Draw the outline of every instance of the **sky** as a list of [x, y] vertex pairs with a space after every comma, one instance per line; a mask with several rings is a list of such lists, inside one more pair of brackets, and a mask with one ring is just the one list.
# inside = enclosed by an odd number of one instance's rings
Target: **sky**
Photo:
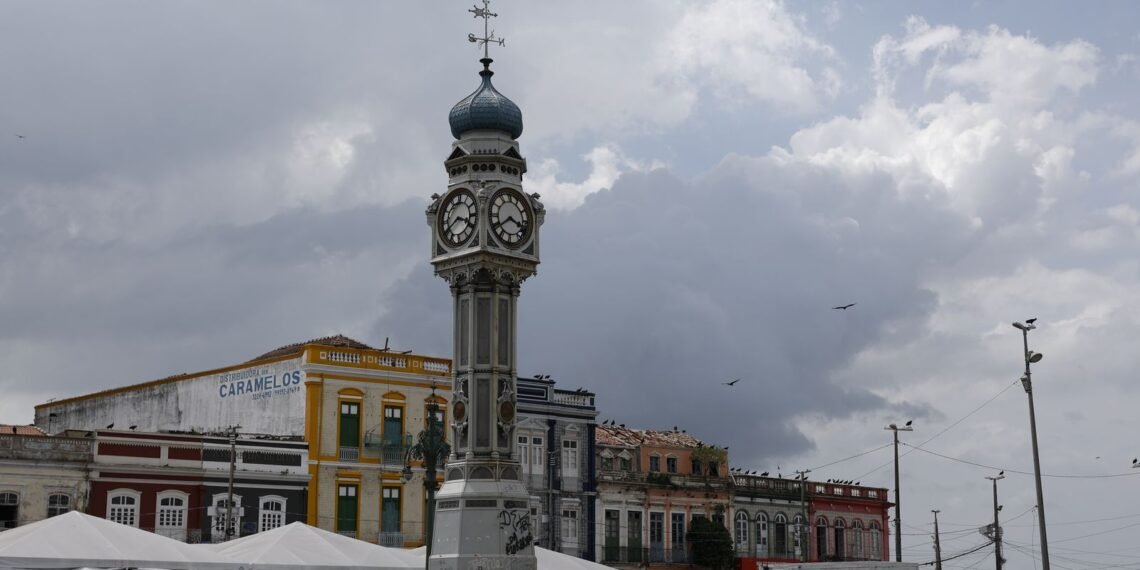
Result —
[[[547, 208], [539, 273], [523, 285], [519, 321], [520, 375], [549, 374], [564, 388], [595, 391], [601, 418], [655, 430], [679, 425], [706, 442], [728, 446], [732, 466], [784, 474], [810, 468], [813, 480], [845, 479], [894, 489], [888, 424], [914, 420], [900, 447], [904, 560], [931, 561], [932, 509], [938, 509], [946, 557], [986, 542], [976, 529], [992, 520], [990, 476], [1005, 471], [999, 487], [1010, 568], [1031, 568], [1039, 545], [1021, 336], [1009, 323], [1037, 317], [1029, 348], [1046, 355], [1032, 372], [1051, 559], [1057, 569], [1140, 565], [1140, 469], [1135, 469], [1138, 391], [1134, 339], [1140, 336], [1140, 53], [1140, 17], [1131, 2], [784, 2], [727, 0], [546, 3], [495, 0], [494, 85], [523, 109], [527, 191], [539, 192]], [[0, 7], [0, 423], [30, 423], [35, 403], [244, 361], [281, 345], [333, 334], [449, 357], [450, 297], [445, 283], [431, 274], [425, 210], [430, 195], [447, 187], [448, 109], [477, 87], [480, 52], [465, 37], [482, 29], [463, 2], [16, 2]], [[989, 548], [945, 563], [946, 569], [994, 564]]]

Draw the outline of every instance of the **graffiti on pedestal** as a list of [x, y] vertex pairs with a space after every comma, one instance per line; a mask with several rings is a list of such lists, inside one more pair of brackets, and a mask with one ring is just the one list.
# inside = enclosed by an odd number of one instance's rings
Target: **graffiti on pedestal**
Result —
[[499, 522], [500, 530], [505, 534], [509, 533], [505, 547], [506, 555], [514, 555], [533, 543], [533, 537], [531, 530], [529, 513], [525, 510], [504, 510], [499, 512]]

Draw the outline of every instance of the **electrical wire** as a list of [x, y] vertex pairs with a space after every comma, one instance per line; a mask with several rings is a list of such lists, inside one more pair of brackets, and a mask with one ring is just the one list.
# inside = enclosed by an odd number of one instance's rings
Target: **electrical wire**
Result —
[[[825, 468], [860, 457], [891, 447], [893, 444], [889, 443], [884, 445], [838, 460], [820, 466], [809, 468], [813, 471]], [[856, 479], [863, 479], [860, 477]]]
[[[1008, 472], [1026, 475], [1034, 475], [1034, 472], [1021, 471], [1006, 467], [988, 465], [949, 456], [905, 443], [900, 444], [922, 452], [952, 461], [993, 470], [1003, 470]], [[1124, 477], [1140, 476], [1140, 472], [1134, 473], [1125, 473], [1102, 475], [1048, 474], [1041, 474], [1041, 477], [1073, 479], [1100, 479]]]

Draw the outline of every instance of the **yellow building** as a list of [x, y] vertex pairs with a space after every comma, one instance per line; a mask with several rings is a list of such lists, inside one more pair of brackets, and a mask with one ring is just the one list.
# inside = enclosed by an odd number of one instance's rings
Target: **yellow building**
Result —
[[451, 360], [377, 349], [340, 335], [285, 346], [240, 364], [188, 374], [47, 402], [36, 407], [36, 426], [54, 432], [65, 430], [131, 429], [140, 432], [221, 433], [236, 425], [244, 438], [263, 435], [300, 437], [309, 443], [309, 489], [304, 508], [309, 524], [369, 541], [391, 545], [416, 546], [423, 543], [424, 505], [423, 469], [414, 463], [411, 481], [402, 480], [406, 448], [427, 423], [427, 405], [434, 401], [439, 407], [440, 421], [447, 425], [451, 370]]

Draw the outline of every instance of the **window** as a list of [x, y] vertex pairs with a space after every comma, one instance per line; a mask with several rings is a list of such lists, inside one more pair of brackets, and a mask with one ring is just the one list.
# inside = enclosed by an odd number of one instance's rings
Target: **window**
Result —
[[575, 440], [563, 440], [562, 445], [562, 476], [577, 476], [578, 472], [578, 442]]
[[786, 518], [781, 512], [774, 516], [772, 527], [772, 538], [771, 542], [775, 557], [788, 557], [791, 553], [788, 548], [787, 533], [787, 523]]
[[664, 543], [664, 512], [651, 512], [649, 520], [649, 536], [651, 546], [662, 546]]
[[660, 457], [657, 455], [651, 455], [649, 458], [649, 470], [652, 472], [660, 472]]
[[357, 529], [357, 514], [358, 510], [357, 497], [357, 485], [353, 484], [340, 484], [338, 487], [338, 498], [336, 516], [336, 529], [337, 533], [348, 536], [355, 537]]
[[828, 551], [827, 544], [828, 540], [827, 523], [826, 519], [819, 517], [816, 522], [817, 529], [816, 532], [817, 559], [821, 561], [826, 559]]
[[[226, 541], [227, 529], [234, 539], [241, 536], [240, 522], [244, 514], [241, 496], [233, 495], [233, 506], [230, 510], [228, 501], [229, 495], [226, 493], [218, 493], [213, 496], [213, 504], [207, 512], [211, 519], [211, 541], [216, 542]], [[227, 525], [227, 517], [229, 517], [229, 524]]]
[[614, 470], [614, 461], [612, 456], [602, 456], [601, 461], [601, 470]]
[[356, 402], [342, 402], [340, 404], [339, 433], [339, 457], [341, 461], [350, 462], [355, 462], [359, 460], [360, 435], [360, 404]]
[[749, 529], [750, 523], [748, 514], [742, 511], [738, 511], [735, 516], [734, 535], [736, 546], [738, 552], [747, 552], [750, 540], [749, 533]]
[[578, 539], [578, 510], [570, 508], [563, 508], [561, 516], [561, 539], [566, 542], [571, 542], [576, 543]]
[[870, 555], [870, 559], [879, 560], [881, 556], [881, 550], [882, 540], [881, 529], [877, 521], [872, 521], [869, 526], [869, 537], [870, 543], [869, 547]]
[[[631, 557], [638, 557], [636, 561], [640, 561], [642, 541], [642, 511], [627, 511], [627, 544]], [[635, 560], [631, 559], [631, 562]]]
[[398, 406], [384, 405], [384, 419], [382, 436], [384, 447], [395, 448], [403, 447], [403, 418], [402, 416], [403, 408]]
[[676, 457], [668, 456], [666, 459], [666, 468], [668, 473], [678, 473], [678, 463]]
[[425, 417], [429, 423], [430, 422], [434, 421], [443, 440], [446, 440], [447, 429], [445, 429], [446, 424], [445, 417], [445, 411], [437, 404], [434, 410], [430, 409], [425, 409]]
[[842, 558], [846, 558], [846, 543], [845, 539], [846, 535], [845, 527], [845, 523], [843, 519], [836, 519], [834, 526], [834, 551], [836, 555]]
[[157, 500], [157, 506], [155, 534], [181, 541], [186, 541], [186, 522], [187, 494], [182, 492], [174, 491], [159, 493]]
[[699, 459], [691, 459], [691, 475], [701, 475], [702, 471], [702, 465]]
[[671, 546], [675, 552], [683, 552], [685, 547], [685, 513], [671, 512], [670, 525]]
[[710, 461], [708, 465], [708, 475], [715, 477], [719, 476], [719, 467], [718, 463], [714, 461]]
[[815, 489], [817, 493], [825, 493], [827, 488], [823, 485], [816, 485]]
[[622, 456], [620, 459], [620, 469], [625, 472], [629, 472], [632, 471], [632, 462], [630, 457], [626, 456]]
[[383, 492], [381, 510], [381, 533], [399, 533], [401, 530], [401, 488], [392, 486], [385, 486]]
[[608, 561], [620, 561], [620, 511], [609, 509], [604, 510], [603, 539], [604, 537], [605, 559]]
[[860, 489], [856, 488], [852, 488], [851, 490], [850, 488], [850, 495], [853, 497], [860, 497], [861, 493]]
[[71, 509], [71, 498], [69, 495], [61, 493], [54, 493], [48, 496], [47, 517], [52, 517], [69, 512]]
[[530, 438], [527, 436], [517, 436], [517, 446], [516, 457], [518, 457], [523, 472], [526, 473], [530, 471], [530, 451], [529, 442]]
[[793, 542], [794, 554], [798, 559], [803, 551], [801, 550], [803, 540], [808, 530], [805, 524], [805, 518], [801, 515], [796, 515], [793, 520]]
[[870, 498], [877, 498], [879, 493], [875, 490], [868, 490], [866, 495]]
[[768, 550], [768, 522], [767, 515], [762, 512], [757, 515], [756, 522], [757, 550], [757, 556], [762, 557], [769, 555]]
[[286, 499], [278, 496], [265, 496], [260, 499], [259, 522], [259, 532], [263, 532], [281, 527], [285, 524], [285, 512]]
[[852, 554], [855, 559], [860, 560], [865, 559], [864, 544], [864, 531], [862, 521], [855, 519], [852, 524]]
[[138, 527], [139, 492], [131, 490], [116, 490], [109, 492], [108, 497], [107, 519], [127, 526]]
[[531, 437], [531, 472], [534, 476], [543, 474], [546, 461], [546, 455], [543, 437]]
[[843, 495], [843, 491], [842, 487], [837, 486], [833, 488], [833, 495]]
[[13, 492], [0, 492], [0, 529], [14, 528], [17, 526], [18, 518], [19, 495]]

